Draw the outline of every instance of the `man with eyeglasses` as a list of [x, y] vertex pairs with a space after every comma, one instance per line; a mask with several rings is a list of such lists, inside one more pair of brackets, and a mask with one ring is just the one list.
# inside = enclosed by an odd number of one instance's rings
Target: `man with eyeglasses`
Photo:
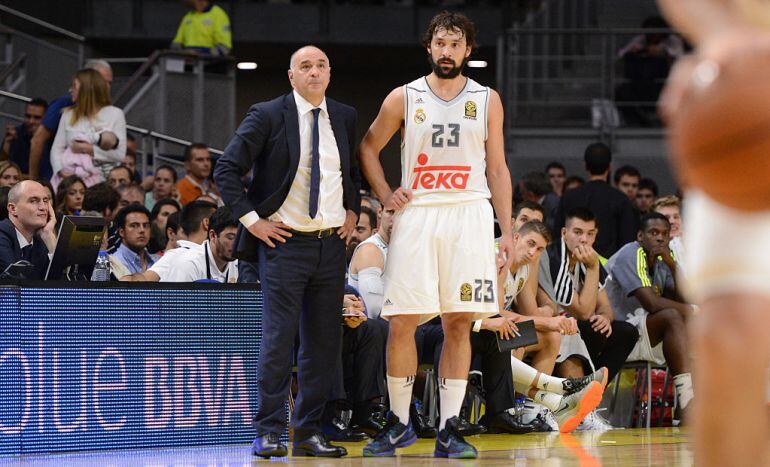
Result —
[[29, 156], [31, 145], [32, 136], [40, 125], [48, 105], [47, 101], [41, 98], [34, 98], [25, 106], [24, 118], [23, 122], [17, 126], [10, 124], [7, 125], [0, 154], [0, 160], [9, 160], [17, 164], [26, 175], [29, 171]]

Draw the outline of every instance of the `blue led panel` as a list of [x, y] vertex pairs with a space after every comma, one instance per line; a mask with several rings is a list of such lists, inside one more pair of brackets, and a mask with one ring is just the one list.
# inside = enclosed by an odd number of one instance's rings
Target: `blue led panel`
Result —
[[253, 437], [252, 419], [256, 410], [256, 365], [260, 340], [262, 296], [257, 290], [212, 287], [179, 289], [105, 288], [30, 288], [0, 287], [0, 455], [84, 450], [184, 446], [249, 442]]

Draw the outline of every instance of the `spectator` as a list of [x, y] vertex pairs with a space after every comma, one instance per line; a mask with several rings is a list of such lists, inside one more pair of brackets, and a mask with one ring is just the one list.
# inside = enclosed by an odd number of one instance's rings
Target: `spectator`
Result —
[[119, 280], [124, 276], [129, 274], [142, 273], [155, 263], [157, 257], [149, 253], [147, 248], [150, 238], [150, 214], [144, 206], [134, 204], [121, 209], [117, 215], [115, 221], [121, 241], [119, 246], [114, 253], [109, 256], [112, 267], [112, 274]]
[[[181, 231], [180, 222], [180, 216], [181, 212], [177, 212], [169, 215], [166, 223], [165, 234], [167, 241], [164, 251], [164, 256], [167, 251], [172, 250], [180, 246], [177, 242], [179, 239]], [[239, 280], [241, 276], [239, 272]]]
[[126, 166], [121, 164], [116, 167], [112, 168], [109, 172], [107, 177], [107, 181], [112, 188], [117, 189], [121, 186], [125, 186], [131, 183], [133, 176], [131, 169]]
[[681, 204], [680, 199], [676, 196], [672, 195], [663, 197], [657, 199], [653, 205], [653, 211], [661, 214], [665, 216], [669, 222], [670, 226], [670, 238], [669, 247], [674, 255], [677, 264], [680, 269], [686, 271], [686, 255], [682, 238], [683, 238], [681, 212]]
[[185, 149], [184, 156], [184, 162], [186, 173], [185, 177], [176, 184], [181, 204], [185, 205], [197, 199], [202, 196], [208, 196], [219, 204], [221, 199], [216, 187], [210, 178], [212, 167], [210, 153], [207, 146], [201, 143], [194, 143]]
[[60, 183], [56, 193], [56, 200], [55, 204], [57, 212], [63, 215], [80, 215], [83, 208], [83, 203], [86, 191], [86, 186], [82, 179], [75, 175], [71, 175], [64, 179]]
[[34, 181], [29, 180], [18, 183], [9, 190], [7, 206], [10, 218], [0, 221], [0, 272], [5, 271], [8, 266], [20, 260], [27, 260], [33, 265], [34, 269], [27, 279], [44, 279], [47, 270], [51, 255], [55, 249], [57, 240], [55, 229], [56, 217], [45, 187]]
[[61, 179], [73, 174], [80, 176], [88, 187], [104, 180], [110, 168], [115, 166], [124, 158], [126, 139], [126, 123], [123, 111], [111, 105], [109, 85], [99, 72], [91, 69], [84, 69], [77, 72], [72, 82], [70, 91], [74, 105], [63, 110], [62, 117], [51, 148], [50, 160], [53, 171], [51, 182], [55, 188]]
[[236, 283], [238, 274], [237, 261], [233, 256], [233, 249], [237, 231], [237, 227], [229, 207], [221, 207], [210, 217], [208, 231], [208, 239], [203, 242], [203, 248], [191, 248], [175, 256], [167, 278], [161, 280], [165, 282], [193, 282], [203, 280], [212, 280], [223, 283]]
[[[50, 150], [49, 141], [57, 134], [61, 115], [63, 109], [72, 106], [74, 102], [71, 95], [68, 94], [52, 101], [46, 110], [41, 124], [35, 132], [31, 141], [29, 161], [29, 176], [34, 179], [38, 178], [49, 179], [53, 176], [49, 154]], [[113, 78], [111, 67], [105, 60], [90, 60], [85, 64], [85, 68], [96, 70], [104, 79], [109, 87]]]
[[362, 206], [357, 225], [352, 234], [351, 239], [346, 248], [347, 252], [347, 258], [349, 263], [354, 251], [359, 244], [373, 235], [377, 228], [378, 224], [377, 216], [373, 210], [367, 207]]
[[[638, 126], [650, 126], [657, 122], [655, 110], [655, 105], [671, 67], [673, 61], [684, 54], [684, 45], [681, 39], [676, 35], [665, 32], [656, 31], [636, 36], [618, 52], [618, 57], [623, 60], [624, 74], [627, 81], [617, 88], [617, 101], [630, 103], [621, 106], [620, 110], [627, 124]], [[642, 27], [646, 29], [666, 29], [670, 27], [661, 17], [651, 17], [644, 20]]]
[[573, 189], [583, 186], [585, 184], [585, 180], [579, 176], [574, 175], [567, 178], [564, 183], [564, 189], [562, 195], [567, 191]]
[[50, 200], [55, 200], [55, 191], [49, 181], [44, 179], [38, 179], [37, 182], [44, 186], [48, 191]]
[[629, 165], [624, 165], [615, 171], [614, 174], [613, 179], [615, 187], [622, 192], [633, 202], [635, 202], [640, 180], [641, 180], [641, 175], [638, 169]]
[[647, 178], [642, 178], [639, 183], [639, 186], [636, 195], [635, 202], [636, 208], [640, 213], [642, 215], [650, 213], [655, 200], [658, 196], [658, 187], [654, 180]]
[[98, 212], [105, 219], [108, 224], [113, 221], [118, 208], [120, 198], [120, 194], [108, 184], [106, 182], [102, 182], [86, 189], [82, 205], [82, 209], [86, 211], [91, 211]]
[[126, 139], [126, 155], [130, 154], [134, 154], [134, 162], [136, 162], [136, 156], [138, 149], [138, 142], [135, 137], [131, 134], [127, 132]]
[[10, 187], [14, 185], [19, 182], [22, 178], [22, 172], [20, 167], [15, 163], [11, 161], [2, 161], [0, 164], [0, 187]]
[[117, 190], [121, 197], [119, 203], [119, 210], [131, 204], [136, 204], [144, 206], [145, 196], [144, 190], [137, 183], [131, 183], [126, 185], [120, 185]]
[[561, 197], [564, 190], [564, 185], [566, 178], [566, 169], [561, 163], [554, 161], [546, 165], [546, 174], [551, 185], [553, 191], [557, 196]]
[[156, 170], [153, 178], [152, 191], [146, 194], [145, 205], [148, 209], [152, 209], [158, 200], [169, 198], [175, 198], [178, 196], [176, 191], [177, 173], [175, 169], [169, 165], [161, 165]]
[[587, 170], [589, 174], [589, 180], [584, 186], [565, 192], [561, 199], [559, 211], [556, 221], [557, 232], [564, 226], [565, 213], [577, 207], [585, 208], [592, 212], [596, 217], [598, 225], [602, 226], [598, 233], [595, 249], [605, 259], [613, 254], [621, 247], [634, 239], [637, 225], [631, 202], [625, 195], [607, 183], [607, 178], [610, 170], [611, 154], [609, 147], [602, 143], [595, 143], [588, 146], [585, 151], [584, 158]]
[[[607, 293], [613, 308], [619, 319], [624, 319], [637, 327], [639, 338], [627, 361], [650, 361], [661, 365], [667, 364], [673, 376], [679, 409], [685, 411], [693, 397], [693, 393], [689, 362], [687, 324], [694, 312], [694, 307], [683, 300], [678, 291], [678, 276], [676, 264], [669, 248], [670, 225], [664, 214], [650, 213], [642, 218], [637, 240], [624, 246], [610, 258], [606, 265], [610, 278], [607, 284]], [[682, 413], [675, 413], [675, 425], [682, 418]]]
[[48, 104], [44, 99], [36, 98], [28, 102], [25, 108], [24, 118], [23, 123], [17, 126], [9, 125], [8, 124], [0, 153], [0, 160], [9, 160], [17, 164], [21, 169], [21, 173], [25, 174], [29, 172], [29, 156], [32, 137], [41, 123]]
[[8, 218], [8, 210], [7, 206], [8, 200], [8, 194], [11, 188], [11, 187], [6, 186], [4, 187], [0, 187], [0, 221], [4, 220]]
[[[184, 207], [178, 217], [178, 224], [181, 228], [174, 231], [168, 238], [174, 237], [176, 245], [173, 249], [169, 246], [162, 257], [149, 269], [143, 274], [134, 274], [125, 276], [120, 280], [127, 281], [147, 281], [151, 282], [166, 281], [171, 269], [175, 265], [173, 257], [189, 249], [201, 248], [202, 244], [207, 238], [209, 227], [209, 219], [216, 210], [216, 206], [210, 203], [196, 201]], [[172, 216], [176, 215], [172, 213], [167, 222], [171, 222]], [[167, 235], [171, 232], [167, 228]]]
[[183, 18], [176, 34], [171, 44], [171, 48], [190, 50], [208, 55], [221, 56], [227, 56], [232, 48], [230, 19], [223, 9], [208, 0], [185, 0], [185, 2], [192, 11], [188, 12]]
[[169, 198], [165, 198], [156, 203], [151, 212], [150, 220], [152, 224], [151, 228], [150, 243], [148, 248], [152, 254], [165, 251], [168, 240], [166, 234], [166, 225], [168, 216], [175, 212], [179, 212], [181, 208], [177, 201]]

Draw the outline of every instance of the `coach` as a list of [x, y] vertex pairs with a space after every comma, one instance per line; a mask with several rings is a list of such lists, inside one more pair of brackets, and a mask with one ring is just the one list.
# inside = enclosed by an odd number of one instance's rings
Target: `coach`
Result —
[[[330, 445], [321, 433], [320, 418], [330, 391], [330, 371], [336, 363], [341, 343], [341, 313], [345, 279], [345, 246], [356, 224], [360, 206], [360, 174], [354, 152], [356, 109], [324, 97], [330, 78], [330, 64], [325, 52], [313, 46], [306, 46], [292, 54], [288, 76], [294, 91], [277, 99], [253, 105], [216, 165], [214, 176], [223, 198], [241, 224], [236, 242], [236, 258], [257, 260], [264, 299], [262, 338], [258, 368], [259, 407], [255, 418], [256, 436], [252, 452], [260, 457], [285, 456], [288, 450], [277, 437], [286, 427], [284, 405], [290, 390], [293, 344], [299, 329], [298, 375], [300, 386], [292, 421], [294, 428], [293, 456], [341, 457], [347, 454], [345, 448]], [[247, 193], [240, 178], [250, 170], [253, 178]]]

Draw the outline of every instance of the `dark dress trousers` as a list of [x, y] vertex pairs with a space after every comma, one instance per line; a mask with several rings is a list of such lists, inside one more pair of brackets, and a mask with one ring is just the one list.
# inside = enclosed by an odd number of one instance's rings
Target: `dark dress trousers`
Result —
[[43, 241], [38, 235], [34, 235], [32, 244], [28, 252], [23, 253], [18, 241], [17, 232], [15, 227], [10, 219], [0, 220], [0, 274], [11, 264], [17, 261], [24, 259], [30, 262], [34, 267], [32, 275], [26, 279], [33, 279], [40, 280], [45, 279], [46, 272], [49, 264], [48, 251], [47, 247]]
[[[255, 427], [258, 435], [283, 432], [286, 426], [284, 405], [289, 394], [293, 347], [298, 332], [300, 344], [297, 358], [299, 389], [292, 421], [297, 441], [320, 432], [320, 419], [330, 392], [334, 368], [341, 350], [342, 321], [341, 310], [345, 279], [345, 243], [336, 233], [323, 239], [297, 234], [272, 249], [252, 235], [240, 224], [234, 252], [238, 258], [257, 261], [263, 297], [262, 339], [258, 367], [259, 404], [255, 418]], [[225, 202], [232, 210], [235, 220], [253, 210], [263, 219], [276, 212], [286, 199], [295, 176], [300, 158], [300, 139], [297, 109], [293, 93], [252, 106], [214, 168], [214, 179]], [[356, 110], [327, 97], [327, 110], [339, 153], [343, 187], [344, 209], [360, 212], [360, 174], [355, 156]], [[245, 190], [240, 177], [252, 170], [251, 185]]]

